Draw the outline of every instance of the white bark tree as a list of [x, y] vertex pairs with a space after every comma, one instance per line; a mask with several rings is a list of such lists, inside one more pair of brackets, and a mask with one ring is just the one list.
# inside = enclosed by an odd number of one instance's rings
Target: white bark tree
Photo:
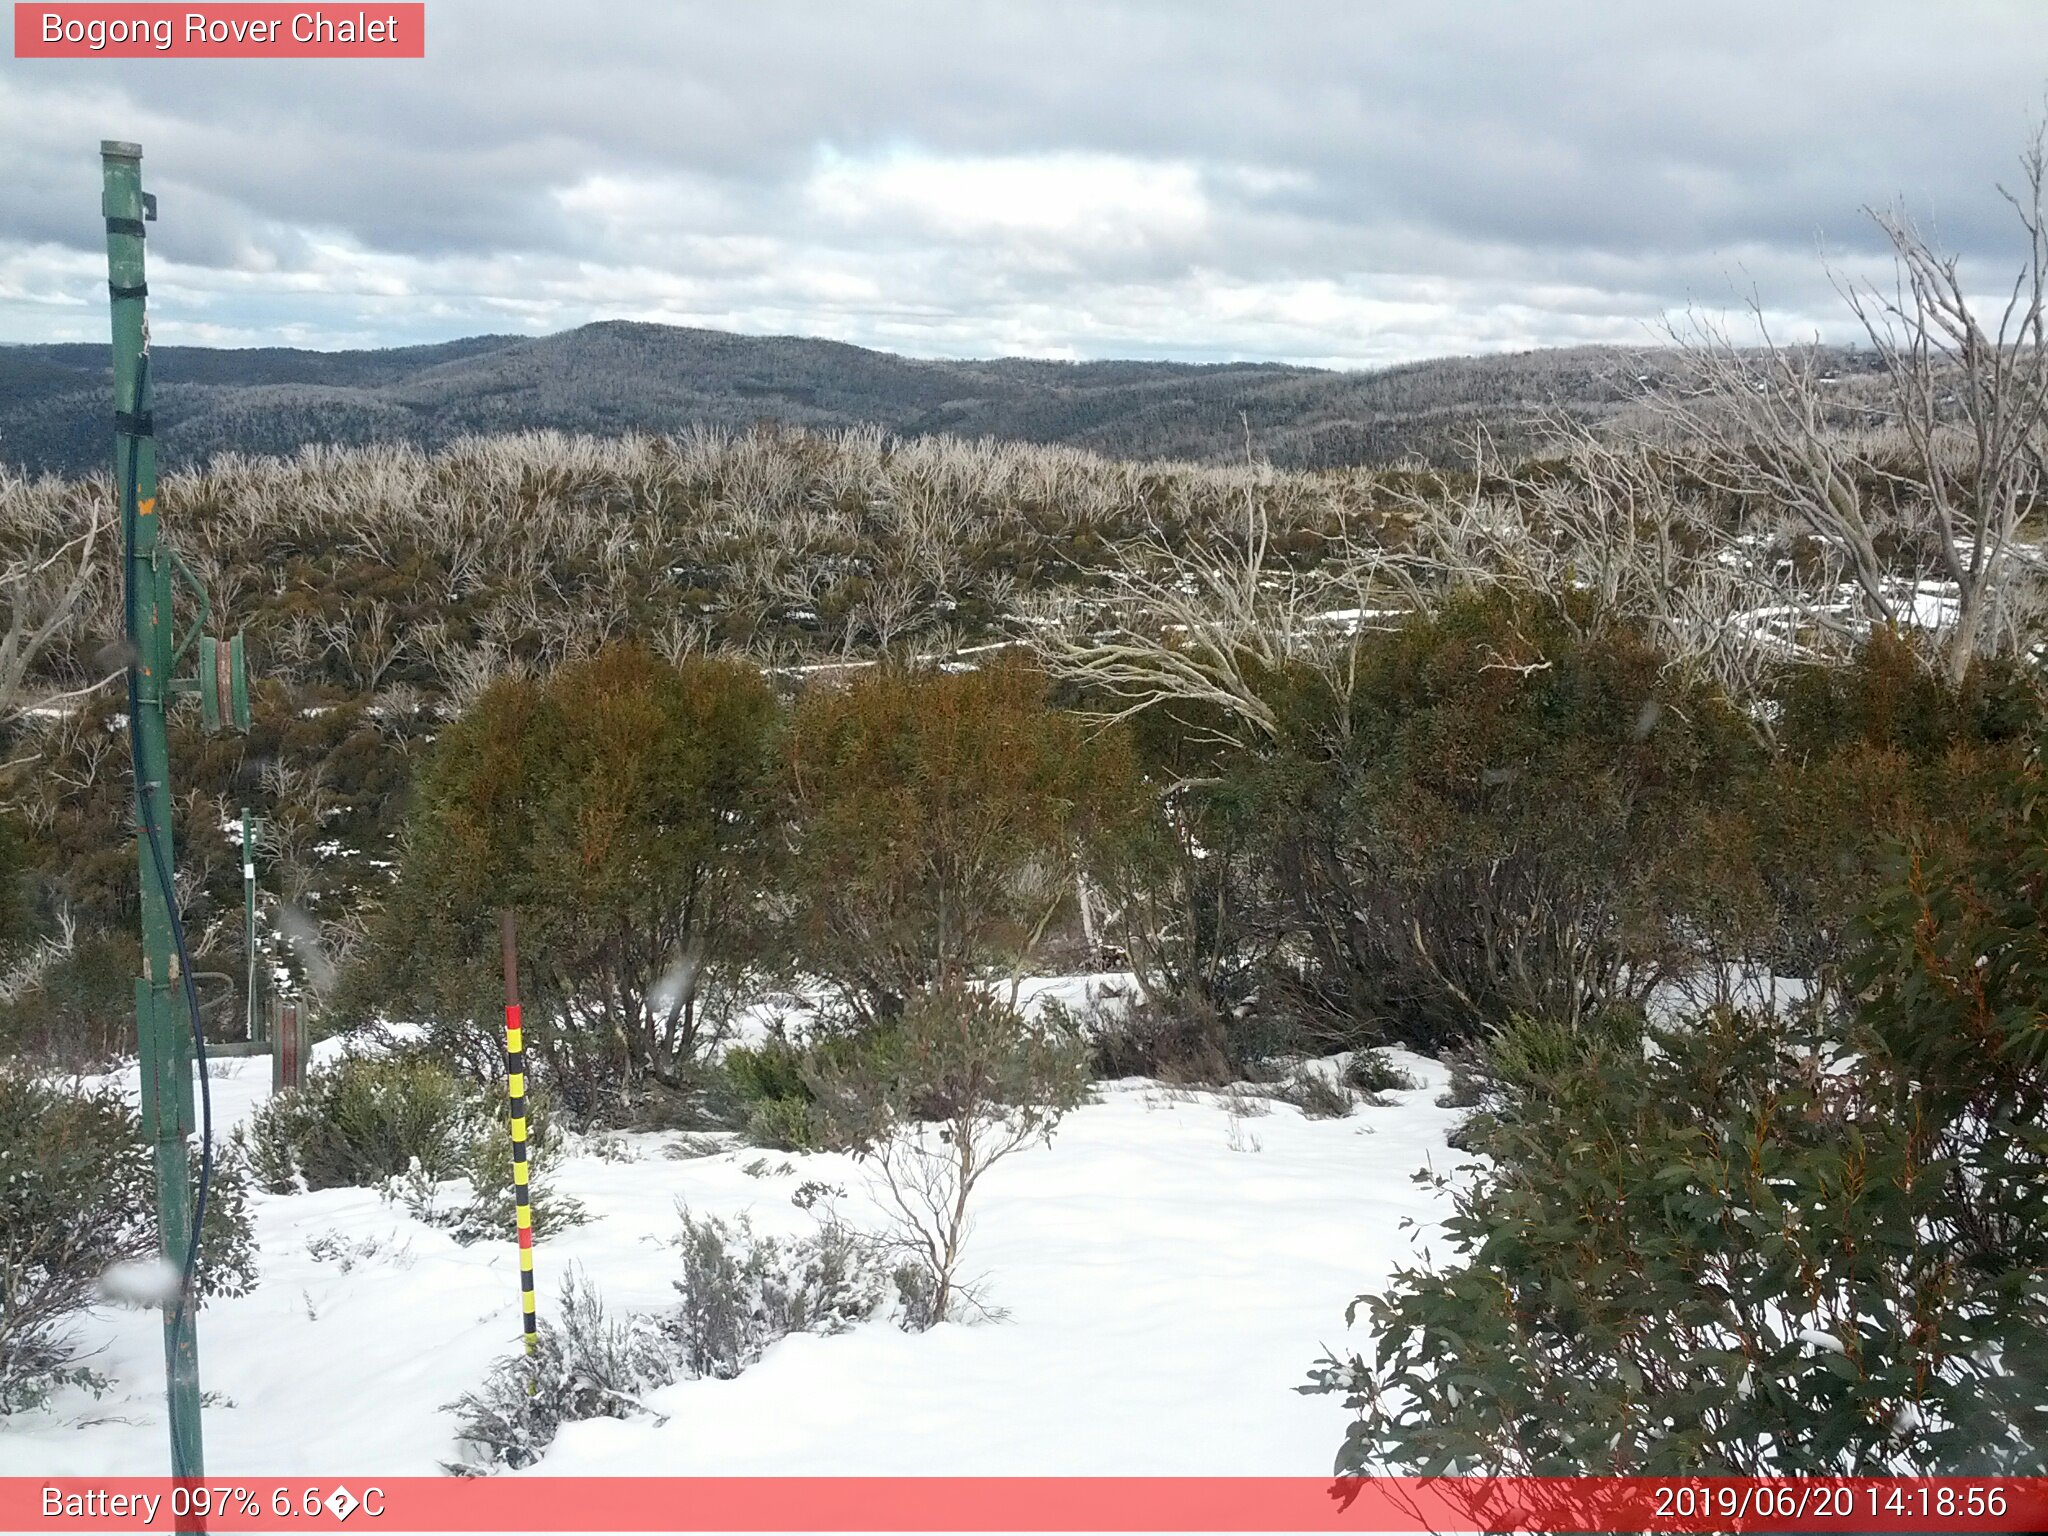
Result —
[[1685, 388], [1656, 394], [1651, 406], [1678, 450], [1690, 456], [1706, 480], [1752, 506], [1787, 511], [1839, 561], [1860, 595], [1866, 621], [1886, 625], [1928, 621], [1914, 610], [1916, 558], [1931, 545], [1933, 575], [1947, 584], [1947, 602], [1935, 616], [1939, 668], [1958, 681], [1978, 654], [2023, 651], [2040, 614], [2038, 564], [2016, 545], [2022, 520], [2048, 487], [2042, 443], [2048, 423], [2048, 219], [2044, 219], [2044, 139], [2038, 128], [2024, 155], [2020, 190], [2000, 189], [2017, 216], [2025, 249], [2002, 303], [1987, 311], [1972, 298], [1955, 257], [1940, 253], [1929, 234], [1898, 208], [1870, 211], [1894, 252], [1895, 280], [1889, 289], [1841, 278], [1836, 282], [1878, 360], [1888, 431], [1873, 437], [1842, 430], [1824, 355], [1815, 347], [1780, 344], [1753, 305], [1761, 346], [1740, 345], [1725, 328], [1706, 320], [1677, 336], [1689, 376]]
[[35, 675], [54, 642], [85, 605], [95, 574], [94, 564], [109, 519], [102, 509], [86, 508], [81, 515], [76, 498], [39, 495], [38, 488], [14, 478], [12, 484], [0, 484], [0, 499], [18, 519], [19, 540], [0, 556], [0, 725], [12, 720], [25, 710], [75, 698], [101, 685], [105, 679], [70, 690], [38, 686]]

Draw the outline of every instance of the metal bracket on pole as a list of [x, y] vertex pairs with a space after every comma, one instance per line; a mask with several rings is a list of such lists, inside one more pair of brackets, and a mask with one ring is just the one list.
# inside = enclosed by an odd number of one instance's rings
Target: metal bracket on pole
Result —
[[238, 632], [225, 642], [208, 636], [199, 640], [198, 679], [203, 726], [210, 734], [230, 730], [245, 734], [250, 726], [250, 708], [242, 634]]

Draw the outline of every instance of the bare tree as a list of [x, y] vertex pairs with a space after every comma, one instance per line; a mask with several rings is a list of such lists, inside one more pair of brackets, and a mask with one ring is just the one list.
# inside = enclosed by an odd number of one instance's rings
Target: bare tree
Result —
[[1282, 728], [1264, 680], [1297, 663], [1315, 667], [1344, 694], [1359, 632], [1384, 618], [1423, 606], [1424, 563], [1401, 552], [1345, 537], [1334, 539], [1315, 569], [1298, 572], [1273, 554], [1268, 512], [1254, 487], [1246, 487], [1242, 536], [1220, 548], [1177, 549], [1159, 529], [1125, 545], [1105, 573], [1107, 590], [1082, 600], [1064, 595], [1040, 604], [1031, 618], [1030, 643], [1051, 672], [1095, 689], [1112, 702], [1103, 717], [1117, 720], [1169, 701], [1207, 704], [1222, 712], [1219, 735], [1232, 744], [1277, 740]]
[[882, 1241], [923, 1280], [912, 1322], [929, 1325], [957, 1315], [961, 1301], [978, 1308], [980, 1299], [960, 1275], [976, 1189], [993, 1166], [1033, 1143], [1048, 1143], [1062, 1116], [1080, 1102], [1087, 1088], [1086, 1052], [1079, 1042], [1027, 1021], [985, 990], [949, 988], [922, 995], [904, 1011], [893, 1050], [849, 1054], [821, 1063], [811, 1075], [819, 1114], [831, 1137], [852, 1147], [870, 1171], [873, 1194], [890, 1226]]
[[36, 990], [50, 973], [76, 951], [76, 919], [69, 905], [60, 905], [56, 915], [56, 931], [31, 945], [26, 952], [15, 956], [5, 970], [0, 972], [0, 1003], [13, 1004]]
[[108, 518], [97, 507], [86, 510], [84, 527], [65, 535], [58, 519], [73, 499], [34, 496], [31, 488], [17, 479], [0, 487], [0, 499], [22, 501], [24, 545], [0, 557], [0, 610], [4, 610], [4, 629], [0, 629], [0, 724], [13, 719], [26, 709], [87, 694], [106, 680], [67, 691], [38, 692], [32, 681], [39, 663], [84, 601], [94, 578], [93, 559]]
[[[1839, 561], [1859, 594], [1866, 621], [1890, 625], [1933, 622], [1943, 673], [1958, 681], [1978, 653], [2023, 650], [2039, 608], [2034, 565], [2014, 549], [2021, 522], [2044, 490], [2043, 431], [2048, 422], [2048, 334], [2044, 334], [2044, 302], [2048, 302], [2048, 220], [2044, 220], [2044, 139], [2039, 128], [2022, 158], [2024, 181], [2018, 193], [2001, 188], [2025, 235], [2025, 253], [1993, 325], [1972, 301], [1954, 257], [1939, 253], [1928, 234], [1897, 208], [1869, 211], [1893, 249], [1896, 276], [1890, 290], [1838, 277], [1836, 282], [1879, 360], [1891, 433], [1874, 441], [1843, 430], [1826, 357], [1818, 347], [1780, 344], [1751, 304], [1762, 346], [1739, 345], [1723, 327], [1702, 319], [1678, 337], [1689, 374], [1686, 388], [1659, 392], [1651, 404], [1679, 450], [1689, 454], [1704, 479], [1749, 506], [1787, 511]], [[1899, 570], [1890, 535], [1910, 553], [1931, 542], [1935, 572], [1946, 586], [1932, 612], [1917, 604], [1916, 570]]]
[[1458, 497], [1441, 478], [1395, 494], [1413, 516], [1412, 539], [1441, 584], [1503, 586], [1541, 598], [1575, 597], [1585, 625], [1633, 625], [1652, 640], [1675, 672], [1711, 681], [1734, 700], [1755, 697], [1774, 662], [1816, 656], [1815, 624], [1846, 637], [1848, 629], [1838, 617], [1837, 567], [1824, 560], [1804, 571], [1784, 554], [1774, 530], [1730, 526], [1700, 489], [1685, 460], [1636, 435], [1602, 431], [1576, 417], [1553, 412], [1542, 420], [1541, 469], [1508, 466], [1483, 431], [1473, 434], [1470, 489]]

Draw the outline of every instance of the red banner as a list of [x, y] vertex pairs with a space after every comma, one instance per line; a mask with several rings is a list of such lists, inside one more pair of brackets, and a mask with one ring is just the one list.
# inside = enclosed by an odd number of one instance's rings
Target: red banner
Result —
[[2048, 1529], [2048, 1478], [1885, 1479], [1881, 1478], [1388, 1478], [1332, 1481], [1320, 1478], [556, 1478], [512, 1476], [488, 1478], [218, 1478], [195, 1484], [162, 1479], [0, 1478], [0, 1530], [208, 1531], [627, 1532], [978, 1532], [1733, 1531], [1778, 1532], [2015, 1531]]
[[298, 5], [265, 3], [194, 4], [16, 3], [14, 7], [14, 50], [16, 58], [309, 58], [322, 57], [423, 58], [425, 54], [425, 3], [371, 3]]

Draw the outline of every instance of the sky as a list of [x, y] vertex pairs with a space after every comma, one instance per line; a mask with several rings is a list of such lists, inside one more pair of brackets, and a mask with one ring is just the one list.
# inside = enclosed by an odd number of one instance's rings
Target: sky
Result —
[[1096, 3], [682, 0], [428, 0], [425, 60], [0, 60], [0, 343], [106, 338], [98, 147], [104, 137], [139, 141], [162, 214], [149, 243], [153, 335], [164, 342], [333, 348], [402, 345], [483, 333], [547, 334], [609, 317], [831, 338], [913, 355], [1265, 359], [1341, 368], [1583, 342], [1644, 343], [1671, 316], [1736, 309], [1753, 295], [1776, 328], [1846, 340], [1848, 316], [1832, 282], [1890, 270], [1866, 206], [1901, 200], [1988, 294], [2018, 268], [2017, 223], [2000, 199], [2048, 94], [2048, 5], [2026, 0], [1657, 3], [1117, 0]]

